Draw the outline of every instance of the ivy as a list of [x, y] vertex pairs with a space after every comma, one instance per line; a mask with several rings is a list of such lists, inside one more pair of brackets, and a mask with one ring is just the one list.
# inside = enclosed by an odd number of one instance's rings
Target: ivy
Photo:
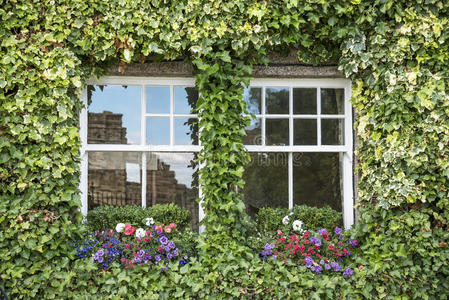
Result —
[[[238, 292], [275, 297], [331, 297], [335, 294], [363, 297], [445, 298], [448, 290], [449, 241], [449, 82], [449, 4], [441, 0], [394, 1], [388, 0], [362, 1], [313, 0], [257, 1], [238, 0], [205, 2], [200, 0], [102, 1], [0, 0], [0, 279], [9, 294], [24, 298], [72, 296], [87, 287], [90, 294], [111, 295], [113, 278], [129, 283], [112, 292], [120, 298], [151, 284], [155, 287], [153, 296], [186, 295], [208, 288], [211, 294], [202, 291], [202, 296], [238, 296]], [[158, 283], [154, 274], [133, 285], [130, 275], [115, 273], [98, 276], [91, 273], [91, 266], [82, 266], [72, 261], [73, 253], [67, 242], [78, 235], [81, 219], [79, 212], [79, 113], [82, 108], [80, 93], [90, 76], [102, 76], [111, 65], [123, 71], [128, 63], [175, 60], [182, 58], [194, 68], [197, 87], [201, 94], [197, 108], [201, 129], [200, 175], [207, 232], [202, 248], [203, 260], [179, 271], [192, 276], [182, 281], [173, 273]], [[248, 119], [242, 116], [246, 109], [242, 97], [243, 85], [248, 85], [253, 67], [267, 62], [267, 53], [294, 48], [303, 62], [316, 64], [331, 61], [338, 62], [339, 69], [353, 82], [352, 103], [356, 111], [358, 191], [360, 220], [353, 232], [364, 246], [364, 256], [359, 258], [354, 282], [337, 282], [325, 277], [318, 286], [311, 277], [299, 278], [282, 269], [275, 275], [259, 266], [248, 276], [246, 269], [248, 263], [257, 265], [253, 255], [243, 244], [248, 227], [240, 192], [244, 185], [242, 174], [249, 157], [241, 141]], [[278, 279], [284, 285], [297, 284], [298, 289], [280, 291], [274, 283]], [[218, 280], [224, 284], [219, 287], [213, 283]], [[97, 284], [87, 285], [89, 279]]]

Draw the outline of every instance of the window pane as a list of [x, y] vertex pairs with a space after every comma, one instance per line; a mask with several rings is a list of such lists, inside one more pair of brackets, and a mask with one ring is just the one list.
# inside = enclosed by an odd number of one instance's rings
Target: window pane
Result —
[[141, 116], [141, 88], [137, 86], [88, 86], [88, 144], [140, 144]]
[[245, 187], [243, 191], [246, 210], [250, 216], [254, 216], [260, 208], [270, 206], [288, 208], [288, 153], [250, 153], [251, 161], [246, 167], [243, 177], [245, 181]]
[[146, 89], [146, 113], [170, 113], [170, 87], [166, 86], [147, 86]]
[[289, 119], [266, 119], [266, 145], [281, 145], [279, 146], [289, 145]]
[[340, 212], [342, 211], [342, 191], [341, 154], [337, 153], [293, 153], [293, 199], [294, 205], [306, 205], [320, 207], [327, 205]]
[[293, 114], [317, 114], [317, 88], [293, 88]]
[[317, 145], [317, 119], [294, 119], [294, 145]]
[[257, 114], [261, 114], [261, 101], [262, 89], [260, 88], [245, 88], [243, 97], [247, 104], [247, 108], [248, 112], [257, 115]]
[[344, 145], [344, 119], [321, 119], [321, 131], [322, 145]]
[[266, 94], [265, 98], [266, 104], [266, 114], [289, 114], [289, 88], [266, 88]]
[[127, 205], [141, 205], [141, 153], [129, 152], [88, 152], [88, 208], [91, 209], [97, 206], [106, 205], [120, 206]]
[[260, 118], [258, 118], [251, 120], [251, 125], [245, 128], [246, 132], [247, 135], [243, 137], [242, 142], [243, 140], [243, 144], [248, 145], [261, 145], [262, 143], [262, 136], [261, 127], [262, 121]]
[[321, 89], [321, 114], [344, 114], [344, 89]]
[[166, 145], [170, 144], [170, 120], [167, 116], [166, 118], [162, 117], [151, 117], [146, 119], [146, 143], [153, 145]]
[[191, 225], [193, 229], [198, 230], [199, 215], [198, 217], [199, 209], [196, 200], [199, 196], [198, 191], [198, 180], [197, 165], [194, 161], [197, 154], [191, 153], [161, 153], [153, 152], [147, 154], [147, 183], [146, 192], [147, 206], [152, 206], [156, 204], [174, 203], [179, 206], [190, 211], [192, 218]]
[[198, 126], [197, 122], [198, 122], [197, 118], [174, 118], [174, 145], [198, 145]]
[[196, 108], [196, 104], [199, 95], [197, 89], [193, 87], [182, 87], [178, 86], [174, 88], [174, 114], [191, 114], [192, 109]]

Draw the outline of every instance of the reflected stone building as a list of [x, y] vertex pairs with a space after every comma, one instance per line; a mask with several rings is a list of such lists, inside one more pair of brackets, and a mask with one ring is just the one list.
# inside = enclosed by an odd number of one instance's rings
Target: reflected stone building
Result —
[[[142, 205], [142, 153], [136, 152], [89, 152], [88, 179], [88, 195], [89, 209], [103, 205], [121, 206], [126, 205]], [[190, 211], [192, 216], [191, 224], [194, 229], [198, 228], [198, 205], [195, 200], [198, 196], [198, 189], [194, 187], [189, 187], [178, 182], [177, 175], [170, 164], [161, 160], [156, 153], [146, 153], [147, 160], [146, 173], [147, 182], [146, 189], [146, 202], [148, 207], [157, 204], [174, 203], [181, 207]], [[100, 113], [88, 113], [88, 144], [127, 144], [126, 131], [122, 123], [122, 114], [118, 114], [107, 111]]]

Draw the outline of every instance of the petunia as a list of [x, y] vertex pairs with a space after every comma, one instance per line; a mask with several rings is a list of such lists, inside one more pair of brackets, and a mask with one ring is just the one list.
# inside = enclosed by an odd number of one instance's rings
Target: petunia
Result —
[[285, 216], [282, 220], [282, 222], [285, 226], [286, 225], [289, 223], [289, 216]]
[[138, 228], [136, 231], [136, 236], [137, 238], [141, 238], [145, 237], [146, 233], [144, 229], [142, 228]]
[[301, 232], [302, 230], [302, 228], [303, 222], [299, 220], [295, 220], [292, 225], [294, 231], [298, 231]]
[[134, 227], [128, 224], [126, 224], [125, 227], [125, 232], [124, 230], [125, 235], [132, 235], [134, 233], [135, 229]]
[[150, 217], [151, 218], [145, 218], [144, 221], [145, 225], [150, 226], [154, 224], [154, 219]]
[[336, 227], [334, 231], [336, 233], [334, 234], [340, 235], [342, 232], [342, 228], [338, 227]]
[[125, 228], [125, 224], [123, 223], [119, 223], [115, 226], [117, 227], [115, 228], [118, 233], [124, 232], [123, 231]]
[[348, 268], [344, 271], [343, 276], [352, 276], [354, 272], [351, 268]]

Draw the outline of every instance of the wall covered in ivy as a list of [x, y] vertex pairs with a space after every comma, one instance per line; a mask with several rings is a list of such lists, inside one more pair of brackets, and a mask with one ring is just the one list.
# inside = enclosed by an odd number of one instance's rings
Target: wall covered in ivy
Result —
[[[80, 144], [78, 115], [81, 109], [80, 94], [89, 76], [104, 76], [106, 68], [112, 65], [124, 69], [130, 62], [169, 61], [182, 57], [195, 71], [196, 83], [202, 96], [197, 104], [204, 148], [199, 155], [206, 216], [207, 236], [202, 246], [203, 261], [181, 271], [191, 279], [184, 279], [172, 274], [158, 282], [154, 276], [129, 286], [125, 293], [147, 287], [151, 283], [156, 297], [159, 291], [191, 290], [193, 296], [201, 288], [222, 296], [239, 294], [236, 285], [253, 287], [261, 293], [277, 293], [275, 282], [281, 278], [304, 296], [316, 295], [351, 294], [362, 297], [440, 298], [448, 295], [449, 285], [449, 61], [449, 4], [443, 0], [369, 0], [274, 0], [258, 1], [239, 0], [219, 1], [180, 0], [42, 1], [0, 0], [0, 281], [10, 294], [26, 298], [72, 296], [81, 291], [108, 293], [114, 282], [131, 282], [129, 274], [122, 273], [111, 284], [113, 274], [89, 278], [89, 266], [80, 267], [74, 260], [70, 241], [78, 236], [80, 198], [78, 188], [80, 173]], [[338, 282], [330, 279], [315, 280], [309, 276], [300, 277], [285, 273], [278, 276], [256, 265], [249, 275], [247, 263], [255, 258], [240, 245], [246, 234], [244, 206], [236, 187], [243, 187], [242, 175], [249, 158], [241, 142], [247, 120], [240, 117], [246, 106], [242, 99], [243, 83], [248, 84], [254, 65], [267, 63], [267, 53], [293, 47], [302, 61], [314, 64], [327, 61], [337, 61], [340, 69], [353, 83], [352, 103], [357, 113], [355, 124], [359, 142], [356, 153], [360, 172], [359, 195], [360, 221], [353, 232], [361, 241], [363, 253], [353, 281]], [[220, 288], [214, 285], [218, 277], [222, 284]]]

